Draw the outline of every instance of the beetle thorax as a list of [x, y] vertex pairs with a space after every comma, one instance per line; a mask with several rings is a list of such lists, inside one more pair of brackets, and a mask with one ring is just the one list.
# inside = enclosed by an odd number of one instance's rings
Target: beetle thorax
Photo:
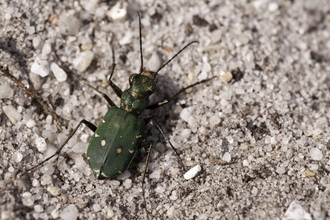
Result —
[[154, 79], [150, 76], [152, 75], [146, 75], [142, 73], [143, 74], [137, 74], [131, 75], [129, 80], [130, 86], [130, 88], [126, 90], [122, 93], [121, 100], [121, 108], [128, 112], [137, 113], [135, 114], [139, 115], [148, 107], [149, 103], [149, 97], [154, 91]]

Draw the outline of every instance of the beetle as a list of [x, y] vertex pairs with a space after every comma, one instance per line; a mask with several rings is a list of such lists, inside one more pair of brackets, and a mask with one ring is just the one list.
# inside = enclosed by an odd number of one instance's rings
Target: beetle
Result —
[[151, 116], [141, 117], [141, 113], [146, 109], [155, 109], [168, 103], [174, 99], [180, 94], [188, 89], [211, 80], [215, 77], [206, 79], [180, 89], [174, 96], [167, 100], [166, 99], [150, 105], [149, 96], [155, 92], [156, 88], [155, 80], [158, 74], [161, 70], [184, 50], [192, 44], [199, 42], [197, 41], [192, 41], [179, 50], [175, 55], [166, 62], [155, 72], [145, 70], [143, 66], [141, 18], [138, 12], [139, 24], [140, 52], [140, 58], [141, 66], [138, 74], [134, 74], [129, 77], [129, 88], [123, 91], [111, 80], [116, 66], [113, 54], [113, 61], [112, 68], [108, 82], [111, 87], [120, 99], [120, 105], [118, 108], [115, 104], [108, 96], [91, 85], [87, 84], [93, 90], [101, 94], [108, 103], [110, 107], [100, 123], [97, 127], [93, 124], [85, 119], [81, 120], [61, 146], [55, 153], [38, 164], [27, 170], [27, 172], [42, 164], [59, 154], [63, 148], [83, 123], [94, 132], [89, 143], [87, 151], [87, 159], [90, 167], [93, 171], [96, 178], [100, 179], [111, 178], [115, 178], [127, 169], [131, 163], [136, 153], [139, 148], [146, 148], [148, 153], [147, 155], [146, 164], [142, 179], [143, 198], [144, 194], [143, 184], [148, 165], [152, 144], [143, 140], [142, 135], [145, 129], [145, 125], [151, 121], [155, 122], [155, 124], [178, 157], [183, 169], [185, 168], [175, 147], [169, 142], [161, 128], [155, 119]]

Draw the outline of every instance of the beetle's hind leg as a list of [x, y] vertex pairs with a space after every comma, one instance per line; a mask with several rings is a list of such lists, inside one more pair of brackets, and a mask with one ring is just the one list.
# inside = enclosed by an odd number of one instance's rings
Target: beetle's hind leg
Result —
[[77, 131], [81, 124], [84, 124], [90, 129], [94, 132], [96, 131], [97, 127], [95, 125], [88, 121], [83, 119], [84, 120], [81, 120], [74, 130], [64, 142], [58, 150], [52, 155], [36, 165], [32, 167], [25, 171], [28, 172], [43, 164], [54, 157], [59, 155], [62, 150], [67, 143]]
[[[153, 125], [155, 124], [157, 128], [161, 133], [166, 142], [168, 143], [176, 154], [176, 156], [177, 156], [180, 163], [184, 171], [186, 171], [186, 169], [178, 152], [178, 151], [173, 145], [165, 134], [163, 130], [157, 121], [150, 115], [145, 118], [144, 119], [146, 123], [151, 123]], [[150, 152], [147, 153], [150, 154]], [[150, 149], [151, 151], [151, 146]]]
[[149, 219], [149, 213], [147, 209], [147, 205], [145, 196], [145, 192], [144, 185], [146, 173], [147, 172], [150, 159], [150, 154], [152, 147], [152, 143], [146, 141], [142, 141], [139, 146], [140, 149], [146, 149], [147, 154], [146, 163], [145, 161], [145, 166], [142, 178], [142, 191], [145, 207], [146, 213], [147, 215], [147, 219]]

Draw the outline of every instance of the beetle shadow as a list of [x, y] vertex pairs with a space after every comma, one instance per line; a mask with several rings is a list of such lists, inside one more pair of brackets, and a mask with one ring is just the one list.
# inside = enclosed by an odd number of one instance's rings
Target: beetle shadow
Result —
[[[147, 109], [142, 113], [141, 117], [143, 118], [151, 116], [155, 119], [163, 131], [166, 138], [170, 139], [169, 137], [176, 126], [176, 122], [174, 122], [179, 120], [179, 112], [175, 110], [177, 104], [179, 100], [183, 100], [185, 96], [185, 92], [184, 92], [170, 102], [158, 107], [154, 109]], [[150, 104], [152, 104], [164, 101], [165, 99], [168, 100], [174, 96], [181, 88], [177, 83], [173, 83], [173, 78], [166, 74], [158, 75], [156, 81], [156, 90], [150, 97]], [[167, 150], [171, 148], [162, 135], [157, 126], [148, 123], [145, 130], [143, 134], [143, 138], [150, 143], [155, 147], [156, 143], [161, 142], [166, 146], [165, 149]], [[128, 169], [134, 176], [138, 176], [139, 170], [138, 172], [136, 168], [140, 162], [145, 161], [147, 156], [147, 149], [140, 148], [134, 157]], [[182, 109], [186, 107], [185, 105], [181, 105]], [[181, 153], [180, 149], [176, 149]]]

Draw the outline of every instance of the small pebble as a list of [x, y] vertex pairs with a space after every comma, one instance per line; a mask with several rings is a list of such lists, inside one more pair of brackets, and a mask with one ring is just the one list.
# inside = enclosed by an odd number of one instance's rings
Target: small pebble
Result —
[[305, 170], [305, 175], [308, 177], [314, 177], [315, 175], [315, 173], [308, 169]]
[[42, 167], [40, 169], [41, 173], [49, 175], [52, 175], [55, 170], [53, 165], [49, 163], [46, 164]]
[[80, 0], [80, 3], [86, 11], [92, 12], [92, 11], [96, 10], [99, 2], [99, 0]]
[[59, 17], [58, 24], [59, 30], [61, 34], [66, 35], [71, 35], [71, 36], [75, 35], [79, 32], [80, 26], [81, 25], [79, 20], [73, 15], [72, 15], [64, 13]]
[[82, 51], [73, 61], [73, 65], [75, 69], [81, 72], [85, 71], [88, 68], [92, 61], [94, 56], [94, 53], [91, 51]]
[[187, 180], [194, 178], [201, 170], [201, 166], [199, 165], [197, 165], [193, 167], [184, 174], [184, 178]]
[[47, 144], [44, 138], [40, 137], [39, 137], [35, 139], [35, 143], [37, 148], [39, 152], [45, 152], [47, 149]]
[[3, 106], [3, 108], [2, 109], [6, 116], [8, 117], [12, 124], [16, 124], [19, 120], [20, 122], [22, 118], [22, 115], [18, 112], [16, 108], [15, 108], [11, 105], [6, 105], [8, 106]]
[[98, 212], [102, 209], [100, 205], [98, 204], [93, 204], [93, 210], [96, 212]]
[[150, 180], [151, 179], [159, 179], [160, 178], [161, 170], [159, 169], [155, 170], [149, 175]]
[[12, 158], [13, 160], [13, 161], [17, 163], [22, 162], [20, 161], [24, 158], [23, 157], [22, 153], [21, 153], [17, 151], [13, 154]]
[[73, 220], [77, 219], [78, 215], [78, 210], [75, 205], [71, 204], [69, 205], [63, 209], [64, 210], [60, 213], [60, 217], [64, 220]]
[[36, 124], [34, 120], [30, 119], [26, 122], [26, 126], [29, 128], [31, 128], [35, 126]]
[[318, 161], [322, 159], [323, 158], [323, 154], [322, 151], [317, 148], [312, 148], [310, 151], [310, 156], [312, 160], [316, 160]]
[[51, 45], [50, 43], [45, 43], [43, 46], [42, 50], [42, 54], [46, 55], [50, 54], [52, 50]]
[[202, 70], [198, 77], [198, 80], [203, 80], [207, 78], [208, 74], [211, 70], [211, 66], [208, 61], [207, 57], [203, 57], [203, 61], [204, 61], [203, 63]]
[[154, 51], [152, 55], [148, 61], [148, 70], [156, 72], [161, 66], [162, 64], [162, 60], [158, 51]]
[[14, 93], [13, 89], [12, 89], [8, 83], [4, 83], [0, 85], [0, 99], [3, 99], [8, 98], [8, 99], [13, 97]]
[[38, 36], [36, 36], [32, 38], [32, 44], [35, 49], [36, 49], [40, 46], [41, 40], [42, 39]]
[[211, 35], [212, 44], [213, 43], [217, 43], [221, 40], [222, 36], [222, 30], [218, 29], [214, 31], [213, 31]]
[[119, 1], [117, 4], [116, 4], [108, 11], [107, 16], [113, 20], [124, 20], [126, 18], [127, 12], [127, 4], [128, 3]]
[[206, 135], [207, 133], [207, 129], [203, 126], [201, 126], [198, 130], [202, 135]]
[[239, 43], [238, 46], [245, 45], [249, 42], [249, 40], [248, 36], [244, 34], [240, 34], [237, 39]]
[[78, 169], [82, 172], [84, 171], [87, 165], [81, 154], [76, 156], [75, 155], [74, 160], [75, 164], [77, 168]]
[[254, 60], [254, 56], [252, 52], [250, 52], [246, 54], [246, 60], [248, 63], [252, 63]]
[[35, 32], [35, 27], [33, 26], [28, 26], [27, 28], [26, 26], [26, 31], [29, 35], [33, 35]]
[[183, 109], [182, 110], [180, 113], [180, 118], [186, 122], [188, 122], [188, 119], [192, 113], [194, 108], [192, 107], [188, 107]]
[[56, 64], [57, 63], [52, 62], [50, 67], [55, 77], [58, 82], [62, 82], [66, 81], [67, 77], [67, 75], [65, 71]]
[[155, 192], [159, 194], [161, 194], [165, 192], [166, 190], [163, 186], [159, 185], [157, 185], [156, 189], [155, 187]]
[[177, 198], [177, 194], [176, 191], [172, 191], [172, 193], [170, 197], [169, 196], [170, 200], [174, 201], [177, 200], [178, 196]]
[[126, 179], [123, 184], [123, 186], [127, 189], [131, 188], [132, 186], [132, 180], [130, 179]]
[[26, 192], [22, 194], [22, 202], [24, 206], [26, 206], [31, 207], [34, 203], [34, 199], [31, 193], [30, 192]]
[[39, 180], [35, 179], [33, 179], [32, 182], [32, 186], [34, 187], [38, 187], [40, 185]]
[[226, 152], [225, 153], [222, 158], [222, 160], [227, 161], [225, 162], [230, 162], [231, 161], [231, 157], [230, 153]]
[[253, 187], [251, 193], [253, 196], [257, 196], [258, 194], [258, 189], [255, 187]]
[[277, 167], [275, 171], [276, 173], [280, 174], [284, 174], [286, 171], [285, 167]]
[[286, 211], [282, 220], [312, 220], [312, 218], [310, 214], [306, 212], [302, 206], [297, 202], [296, 201], [292, 201], [289, 207]]
[[279, 5], [275, 2], [271, 2], [268, 6], [268, 10], [271, 12], [277, 11], [279, 7]]
[[34, 208], [35, 212], [40, 213], [44, 211], [43, 207], [42, 206], [38, 204], [39, 205], [35, 205]]
[[132, 41], [132, 39], [133, 35], [131, 31], [127, 31], [122, 39], [119, 40], [119, 44], [123, 46], [131, 43]]
[[31, 67], [30, 71], [33, 73], [37, 74], [42, 77], [49, 75], [49, 62], [47, 60], [43, 60], [38, 57], [36, 57]]
[[183, 129], [181, 132], [181, 138], [185, 139], [189, 138], [191, 134], [191, 130], [189, 129]]
[[220, 123], [220, 119], [218, 115], [214, 115], [210, 117], [209, 120], [210, 127], [212, 128], [218, 124]]
[[220, 75], [220, 80], [223, 82], [228, 83], [233, 77], [231, 72], [229, 71], [226, 72]]
[[48, 186], [47, 189], [48, 192], [53, 196], [59, 196], [61, 193], [61, 189], [57, 187], [52, 186]]
[[51, 183], [52, 181], [52, 179], [50, 175], [46, 174], [44, 174], [41, 178], [41, 185], [47, 185]]
[[113, 209], [110, 208], [109, 210], [108, 208], [107, 215], [110, 219], [111, 218], [114, 216], [114, 212]]

